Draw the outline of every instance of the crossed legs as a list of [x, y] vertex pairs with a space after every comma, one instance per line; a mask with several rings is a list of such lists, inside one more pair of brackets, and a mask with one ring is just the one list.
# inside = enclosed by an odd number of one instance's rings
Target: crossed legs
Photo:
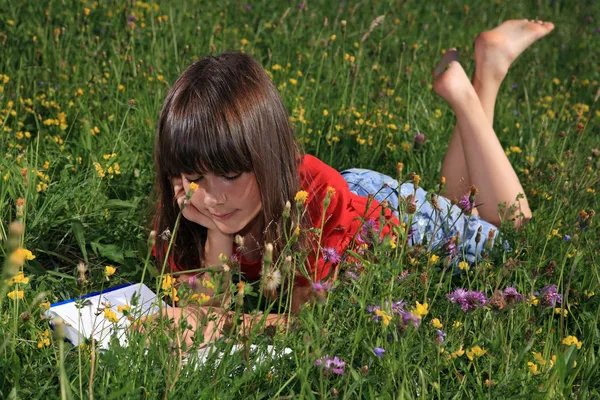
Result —
[[[514, 226], [519, 227], [532, 215], [518, 178], [504, 152], [493, 129], [494, 108], [498, 92], [512, 62], [530, 45], [553, 30], [554, 25], [548, 22], [521, 20], [510, 20], [491, 30], [479, 35], [475, 43], [475, 54], [476, 68], [471, 84], [457, 60], [455, 49], [446, 53], [434, 71], [434, 91], [450, 103], [456, 114], [456, 124], [442, 166], [442, 176], [446, 177], [445, 195], [451, 199], [458, 199], [468, 191], [473, 183], [479, 190], [477, 197], [478, 213], [487, 221], [499, 226], [502, 219], [514, 217]], [[502, 203], [516, 206], [516, 210], [512, 212], [508, 210], [503, 216], [498, 214], [498, 205]], [[524, 194], [515, 204], [518, 193]], [[518, 217], [522, 211], [524, 217]]]

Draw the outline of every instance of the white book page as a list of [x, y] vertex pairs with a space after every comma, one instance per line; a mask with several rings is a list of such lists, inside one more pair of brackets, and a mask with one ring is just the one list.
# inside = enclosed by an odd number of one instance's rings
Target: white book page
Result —
[[[121, 345], [126, 346], [127, 344], [125, 333], [131, 323], [128, 317], [118, 310], [118, 306], [130, 306], [129, 315], [135, 319], [155, 314], [159, 311], [158, 300], [155, 294], [146, 285], [137, 283], [79, 300], [63, 302], [52, 305], [46, 313], [47, 317], [51, 318], [57, 316], [61, 317], [65, 321], [67, 338], [74, 346], [82, 342], [84, 338], [89, 338], [93, 336], [102, 348], [107, 349], [111, 334], [116, 330]], [[104, 311], [108, 306], [116, 315], [119, 321], [115, 323], [106, 319]], [[136, 292], [140, 295], [136, 305], [132, 306], [132, 298]], [[170, 307], [163, 302], [163, 309]]]

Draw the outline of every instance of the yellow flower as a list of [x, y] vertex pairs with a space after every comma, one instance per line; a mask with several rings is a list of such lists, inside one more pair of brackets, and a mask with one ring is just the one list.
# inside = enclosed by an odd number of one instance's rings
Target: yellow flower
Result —
[[173, 302], [176, 302], [180, 300], [178, 296], [178, 292], [177, 288], [173, 287], [169, 287], [168, 291], [163, 292], [164, 296], [169, 296]]
[[277, 64], [275, 64], [270, 68], [275, 71], [280, 70], [282, 69], [281, 65]]
[[35, 259], [35, 257], [32, 253], [32, 252], [26, 249], [22, 248], [17, 248], [17, 249], [13, 251], [9, 257], [9, 261], [16, 266], [23, 266], [25, 262], [25, 260], [31, 260]]
[[[555, 314], [561, 314], [561, 310], [561, 308], [555, 308], [554, 310]], [[564, 309], [563, 311], [562, 309], [563, 313], [563, 315], [565, 318], [568, 314], [568, 310]]]
[[530, 298], [530, 305], [537, 306], [539, 303], [539, 299], [535, 298], [537, 297], [533, 295]]
[[29, 277], [24, 277], [24, 276], [23, 272], [19, 272], [16, 276], [12, 277], [12, 281], [10, 284], [10, 285], [15, 284], [28, 284], [29, 282]]
[[389, 325], [390, 321], [392, 318], [392, 316], [388, 315], [386, 312], [379, 309], [375, 311], [376, 315], [382, 318], [382, 323], [387, 326]]
[[300, 237], [300, 228], [298, 225], [294, 230], [294, 236], [298, 237], [299, 235]]
[[210, 289], [214, 289], [215, 287], [212, 281], [210, 280], [203, 280], [202, 282], [202, 286], [205, 288]]
[[567, 336], [562, 340], [562, 344], [564, 344], [568, 346], [575, 345], [577, 346], [577, 349], [581, 349], [582, 345], [582, 342], [577, 339], [577, 337], [573, 336]]
[[118, 319], [116, 313], [111, 310], [109, 309], [111, 308], [105, 308], [104, 311], [104, 317], [111, 322], [118, 322]]
[[190, 196], [194, 194], [198, 189], [199, 187], [197, 183], [193, 182], [192, 181], [189, 185], [189, 189], [188, 194]]
[[37, 344], [38, 349], [40, 349], [46, 346], [49, 346], [50, 344], [49, 335], [51, 334], [47, 328], [40, 336], [40, 338]]
[[434, 318], [431, 323], [432, 323], [433, 327], [438, 328], [436, 329], [440, 329], [444, 326], [438, 318]]
[[462, 324], [462, 322], [458, 321], [454, 321], [453, 326], [454, 327], [456, 328], [461, 326]]
[[538, 370], [538, 365], [530, 361], [526, 364], [528, 364], [529, 371], [534, 375], [538, 375], [542, 373]]
[[289, 80], [290, 84], [294, 86], [297, 85], [298, 82], [297, 79], [291, 78]]
[[332, 197], [334, 196], [336, 192], [335, 188], [334, 188], [330, 186], [328, 186], [327, 189], [327, 196], [331, 198]]
[[162, 290], [168, 290], [172, 288], [173, 283], [177, 280], [170, 275], [164, 275], [163, 278], [161, 285]]
[[535, 360], [540, 366], [544, 366], [546, 364], [546, 360], [543, 357], [541, 353], [542, 352], [532, 352], [533, 356], [534, 356]]
[[203, 293], [197, 294], [198, 293], [194, 293], [191, 297], [190, 299], [193, 301], [197, 301], [200, 304], [204, 304], [208, 302], [211, 298], [211, 297]]
[[40, 308], [44, 311], [49, 309], [51, 304], [50, 303], [49, 301], [45, 302], [44, 302], [40, 304]]
[[105, 275], [108, 281], [108, 277], [109, 277], [116, 273], [116, 268], [110, 265], [106, 265], [108, 266], [105, 266]]
[[329, 113], [327, 109], [324, 109], [322, 113], [323, 116], [325, 117], [329, 115]]
[[415, 306], [411, 311], [413, 314], [419, 318], [421, 318], [426, 315], [428, 314], [428, 303], [421, 304], [417, 300], [416, 304], [416, 308]]
[[467, 356], [471, 361], [476, 357], [480, 357], [487, 353], [487, 350], [478, 346], [474, 346], [468, 351], [467, 352]]
[[464, 261], [461, 261], [458, 266], [459, 266], [459, 269], [462, 270], [469, 271], [470, 269], [470, 267], [468, 263]]
[[452, 353], [451, 352], [451, 356], [454, 360], [455, 359], [462, 356], [465, 352], [462, 347], [464, 347], [461, 345], [458, 350]]
[[11, 299], [13, 300], [16, 298], [20, 300], [21, 299], [24, 297], [24, 291], [22, 290], [15, 290], [10, 292], [6, 295]]
[[118, 312], [123, 313], [124, 311], [128, 311], [130, 310], [130, 306], [128, 305], [123, 305], [125, 306], [119, 305], [117, 307]]
[[294, 200], [299, 204], [305, 204], [307, 200], [308, 196], [308, 192], [307, 192], [303, 190], [299, 190], [295, 196]]
[[431, 255], [429, 259], [430, 263], [433, 264], [437, 263], [437, 262], [440, 258], [440, 257], [434, 254], [435, 255]]

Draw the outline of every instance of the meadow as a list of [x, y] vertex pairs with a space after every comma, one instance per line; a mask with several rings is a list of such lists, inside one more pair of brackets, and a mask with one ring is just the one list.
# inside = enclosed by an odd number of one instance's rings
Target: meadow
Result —
[[[593, 1], [351, 1], [169, 2], [63, 0], [47, 2], [4, 2], [0, 10], [0, 245], [3, 267], [0, 282], [0, 398], [11, 398], [600, 398], [600, 286], [598, 233], [600, 132], [600, 5]], [[316, 289], [317, 299], [284, 327], [264, 330], [259, 323], [249, 334], [231, 327], [217, 344], [226, 352], [235, 342], [292, 349], [291, 355], [259, 362], [250, 350], [197, 366], [192, 355], [199, 343], [187, 348], [177, 341], [185, 325], [148, 334], [132, 332], [129, 346], [100, 351], [91, 343], [73, 347], [52, 331], [42, 313], [52, 303], [126, 283], [142, 281], [163, 294], [165, 273], [150, 254], [152, 219], [155, 205], [153, 151], [157, 116], [168, 87], [193, 60], [228, 50], [247, 52], [260, 61], [282, 94], [303, 149], [339, 170], [352, 167], [372, 168], [407, 182], [420, 175], [419, 185], [433, 193], [440, 191], [440, 167], [455, 121], [450, 107], [432, 91], [431, 71], [447, 48], [456, 47], [467, 72], [473, 72], [473, 42], [477, 34], [513, 17], [553, 21], [557, 28], [518, 58], [499, 93], [494, 128], [526, 191], [534, 216], [521, 232], [506, 224], [500, 229], [509, 246], [495, 245], [474, 265], [451, 263], [447, 254], [420, 246], [408, 247], [386, 240], [345, 260], [335, 286]], [[260, 294], [260, 290], [224, 282], [235, 298]], [[457, 288], [480, 300], [466, 303], [457, 298]], [[290, 270], [281, 260], [273, 260], [273, 269]]]

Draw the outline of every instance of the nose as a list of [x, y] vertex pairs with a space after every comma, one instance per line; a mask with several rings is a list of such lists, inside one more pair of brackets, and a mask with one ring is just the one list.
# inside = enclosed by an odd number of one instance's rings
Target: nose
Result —
[[224, 191], [219, 188], [218, 185], [211, 184], [209, 183], [205, 191], [204, 201], [205, 205], [209, 208], [214, 208], [225, 203], [226, 197]]

